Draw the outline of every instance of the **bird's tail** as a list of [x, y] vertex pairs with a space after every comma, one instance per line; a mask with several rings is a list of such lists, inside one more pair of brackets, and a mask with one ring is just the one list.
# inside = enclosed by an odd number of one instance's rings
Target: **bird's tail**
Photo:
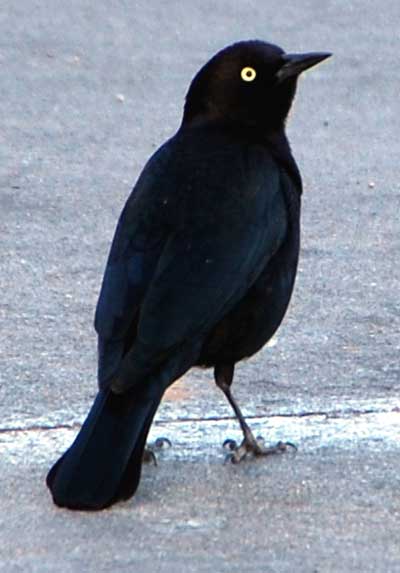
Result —
[[51, 469], [46, 480], [56, 505], [73, 509], [99, 510], [109, 506], [117, 501], [131, 497], [136, 491], [140, 478], [143, 453], [150, 426], [163, 394], [162, 389], [153, 389], [151, 393], [144, 394], [137, 390], [121, 395], [115, 395], [109, 390], [100, 390], [86, 420], [73, 444]]

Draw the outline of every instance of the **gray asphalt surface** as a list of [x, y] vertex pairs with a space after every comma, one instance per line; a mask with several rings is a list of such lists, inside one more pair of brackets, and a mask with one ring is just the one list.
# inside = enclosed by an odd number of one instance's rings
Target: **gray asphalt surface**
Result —
[[[0, 3], [0, 295], [0, 572], [6, 572], [261, 572], [265, 573], [400, 572], [400, 372], [399, 229], [400, 187], [398, 176], [400, 119], [398, 93], [399, 9], [397, 0], [270, 2], [189, 2], [52, 0]], [[178, 128], [186, 89], [194, 73], [215, 51], [236, 40], [256, 37], [276, 42], [289, 51], [332, 50], [335, 58], [306, 75], [300, 86], [288, 129], [293, 148], [304, 178], [302, 259], [295, 294], [287, 317], [272, 345], [238, 369], [234, 390], [252, 426], [269, 440], [286, 439], [298, 443], [299, 452], [236, 466], [224, 464], [223, 438], [240, 436], [227, 405], [211, 382], [211, 373], [193, 371], [172, 388], [159, 414], [151, 437], [169, 436], [174, 446], [159, 455], [159, 465], [146, 467], [136, 499], [97, 514], [73, 513], [54, 508], [43, 482], [48, 468], [73, 439], [96, 391], [96, 341], [91, 322], [105, 262], [119, 212], [147, 157]]]

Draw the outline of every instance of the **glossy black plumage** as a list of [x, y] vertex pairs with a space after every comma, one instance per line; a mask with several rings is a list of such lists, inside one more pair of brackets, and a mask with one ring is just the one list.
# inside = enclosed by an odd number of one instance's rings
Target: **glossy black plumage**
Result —
[[[278, 47], [261, 42], [243, 42], [227, 48], [210, 60], [194, 79], [188, 94], [182, 124], [176, 135], [160, 148], [146, 165], [121, 215], [111, 249], [96, 312], [95, 325], [98, 335], [100, 392], [84, 425], [73, 445], [51, 470], [47, 480], [56, 504], [72, 508], [100, 509], [133, 494], [139, 482], [142, 456], [148, 431], [165, 389], [192, 366], [233, 367], [240, 360], [257, 352], [276, 331], [286, 311], [294, 285], [299, 249], [299, 230], [301, 179], [284, 132], [284, 123], [295, 93], [297, 73], [325, 58], [328, 54], [287, 55]], [[245, 67], [257, 73], [252, 81], [240, 75]]]

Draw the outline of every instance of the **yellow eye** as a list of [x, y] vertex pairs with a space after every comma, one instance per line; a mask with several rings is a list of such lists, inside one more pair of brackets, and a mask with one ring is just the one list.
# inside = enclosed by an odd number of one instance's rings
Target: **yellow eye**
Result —
[[244, 67], [241, 71], [241, 77], [243, 81], [249, 82], [253, 81], [256, 77], [256, 71], [254, 68], [250, 67]]

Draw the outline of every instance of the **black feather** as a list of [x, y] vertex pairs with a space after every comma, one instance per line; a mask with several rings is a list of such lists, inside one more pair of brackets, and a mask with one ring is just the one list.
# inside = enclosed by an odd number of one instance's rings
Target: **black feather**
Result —
[[[147, 163], [120, 217], [107, 264], [95, 317], [99, 351], [98, 374], [100, 392], [75, 442], [50, 471], [47, 482], [56, 504], [70, 508], [99, 509], [133, 495], [139, 482], [143, 450], [150, 426], [165, 389], [193, 365], [212, 366], [231, 365], [261, 348], [279, 327], [288, 306], [295, 280], [299, 250], [301, 178], [283, 129], [296, 89], [296, 70], [312, 65], [312, 58], [291, 57], [278, 47], [261, 42], [241, 42], [223, 50], [202, 68], [193, 81], [188, 93], [182, 124], [176, 135], [160, 148]], [[254, 82], [243, 81], [240, 71], [247, 65], [255, 69]], [[318, 54], [313, 60], [320, 62], [324, 55]]]

